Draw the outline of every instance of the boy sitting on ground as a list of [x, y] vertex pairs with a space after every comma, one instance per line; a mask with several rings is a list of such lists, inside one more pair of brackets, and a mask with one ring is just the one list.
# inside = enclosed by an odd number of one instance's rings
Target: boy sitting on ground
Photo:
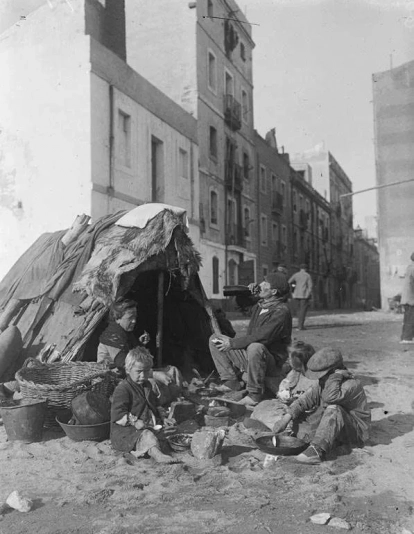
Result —
[[307, 449], [296, 457], [299, 462], [309, 464], [320, 464], [325, 455], [335, 446], [335, 441], [352, 445], [363, 446], [368, 437], [371, 416], [364, 390], [360, 382], [348, 371], [344, 365], [341, 352], [333, 348], [324, 348], [314, 354], [309, 360], [303, 373], [306, 377], [315, 381], [313, 385], [286, 409], [286, 414], [273, 426], [273, 432], [277, 434], [284, 431], [290, 422], [296, 420], [307, 411], [318, 405], [319, 423]]
[[125, 363], [126, 378], [117, 386], [114, 392], [111, 410], [111, 444], [114, 449], [124, 452], [129, 452], [137, 457], [147, 454], [152, 457], [155, 461], [163, 463], [176, 463], [175, 459], [163, 453], [160, 449], [160, 444], [155, 434], [154, 426], [163, 423], [162, 418], [157, 406], [157, 398], [153, 392], [148, 378], [153, 362], [153, 358], [147, 349], [143, 347], [137, 347], [128, 352]]

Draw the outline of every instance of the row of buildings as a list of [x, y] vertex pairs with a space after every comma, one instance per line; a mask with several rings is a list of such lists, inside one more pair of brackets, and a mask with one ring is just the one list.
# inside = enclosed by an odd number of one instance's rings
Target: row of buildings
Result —
[[202, 280], [209, 298], [220, 301], [224, 284], [248, 284], [283, 264], [291, 274], [306, 262], [315, 284], [314, 305], [319, 308], [329, 308], [379, 305], [377, 291], [364, 291], [366, 273], [358, 263], [364, 256], [355, 249], [374, 250], [364, 235], [353, 235], [352, 195], [352, 183], [334, 156], [322, 146], [292, 157], [278, 146], [274, 128], [263, 137], [254, 129], [254, 106], [252, 73], [254, 44], [250, 25], [234, 0], [200, 0], [193, 2], [178, 0], [70, 0], [29, 0], [27, 14], [0, 35], [0, 67], [6, 81], [5, 94], [0, 103], [0, 211], [3, 248], [0, 266], [2, 272], [40, 233], [69, 226], [78, 212], [90, 213], [93, 218], [148, 202], [164, 202], [187, 209], [191, 236], [203, 257]]

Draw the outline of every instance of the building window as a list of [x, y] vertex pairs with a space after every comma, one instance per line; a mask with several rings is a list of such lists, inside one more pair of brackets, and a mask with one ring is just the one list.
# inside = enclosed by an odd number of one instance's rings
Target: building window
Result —
[[297, 234], [296, 229], [293, 234], [293, 253], [294, 257], [297, 257], [298, 251], [298, 249]]
[[297, 191], [293, 190], [292, 194], [293, 206], [293, 210], [295, 214], [297, 211], [297, 203], [296, 192]]
[[207, 0], [207, 13], [208, 17], [213, 17], [214, 15], [214, 11], [213, 4], [212, 0]]
[[218, 294], [219, 292], [219, 260], [215, 255], [212, 259], [212, 270], [213, 286], [212, 290], [213, 294]]
[[285, 182], [282, 181], [281, 184], [281, 191], [283, 203], [284, 206], [286, 203], [286, 187]]
[[245, 180], [249, 180], [250, 172], [250, 163], [249, 154], [245, 152], [243, 152], [243, 176]]
[[266, 169], [262, 164], [260, 167], [260, 188], [263, 193], [266, 193]]
[[261, 244], [263, 245], [267, 245], [268, 240], [267, 229], [267, 218], [265, 215], [261, 215]]
[[278, 224], [274, 222], [272, 224], [272, 241], [273, 243], [277, 243], [279, 240], [279, 231]]
[[272, 191], [273, 193], [278, 192], [278, 181], [276, 176], [272, 173], [271, 178], [271, 183]]
[[287, 246], [287, 230], [286, 226], [282, 226], [282, 244], [285, 246]]
[[268, 267], [267, 265], [263, 265], [262, 268], [263, 278], [265, 278], [268, 274]]
[[211, 126], [210, 129], [209, 146], [210, 156], [217, 158], [217, 129]]
[[179, 172], [181, 177], [187, 179], [188, 179], [189, 175], [189, 161], [188, 152], [180, 148], [179, 151]]
[[245, 46], [243, 42], [240, 42], [240, 56], [243, 61], [246, 61], [246, 51]]
[[245, 207], [244, 210], [244, 227], [245, 235], [246, 237], [250, 237], [250, 225], [251, 221], [250, 216], [250, 211], [248, 207]]
[[130, 168], [131, 166], [131, 116], [118, 109], [118, 157], [120, 165]]
[[242, 114], [242, 118], [243, 122], [247, 123], [248, 121], [248, 97], [247, 92], [243, 89], [242, 88], [241, 94]]
[[216, 192], [216, 191], [211, 190], [213, 191], [210, 191], [210, 224], [215, 225], [219, 224], [218, 223], [218, 196]]
[[225, 71], [225, 94], [234, 96], [234, 80], [232, 75], [226, 70]]
[[208, 53], [208, 85], [209, 89], [215, 93], [217, 89], [217, 64], [215, 55], [210, 51]]

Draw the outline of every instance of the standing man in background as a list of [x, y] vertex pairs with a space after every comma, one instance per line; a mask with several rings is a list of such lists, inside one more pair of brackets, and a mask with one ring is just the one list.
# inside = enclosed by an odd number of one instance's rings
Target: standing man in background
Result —
[[410, 256], [411, 261], [406, 270], [402, 292], [401, 301], [401, 305], [404, 305], [404, 315], [402, 332], [400, 344], [414, 343], [414, 252]]
[[303, 330], [305, 329], [304, 325], [307, 311], [309, 306], [309, 302], [312, 294], [312, 288], [313, 286], [311, 277], [307, 271], [307, 264], [300, 264], [300, 271], [293, 274], [289, 280], [289, 284], [295, 284], [292, 296], [297, 303], [298, 326], [298, 330]]

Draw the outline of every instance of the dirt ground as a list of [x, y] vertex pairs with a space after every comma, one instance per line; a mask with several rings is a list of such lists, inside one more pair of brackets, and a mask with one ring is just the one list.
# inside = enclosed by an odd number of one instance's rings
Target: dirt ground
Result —
[[[170, 466], [157, 465], [150, 459], [135, 460], [128, 456], [115, 455], [107, 441], [101, 443], [75, 442], [57, 432], [47, 431], [44, 442], [28, 444], [7, 441], [4, 428], [0, 425], [0, 503], [4, 501], [12, 490], [17, 490], [34, 501], [34, 508], [29, 514], [8, 510], [0, 518], [0, 534], [40, 533], [45, 534], [156, 534], [160, 533], [293, 534], [329, 533], [337, 531], [334, 527], [314, 525], [308, 521], [314, 513], [327, 512], [347, 520], [355, 533], [402, 534], [414, 530], [414, 398], [412, 385], [414, 376], [414, 346], [398, 345], [402, 316], [376, 312], [350, 313], [309, 317], [306, 331], [294, 331], [294, 337], [308, 341], [318, 348], [331, 345], [341, 349], [348, 367], [358, 375], [366, 388], [373, 416], [372, 435], [365, 449], [337, 450], [320, 466], [302, 466], [289, 457], [281, 457], [269, 467], [263, 468], [264, 454], [255, 448], [251, 437], [239, 422], [231, 428], [225, 442], [222, 465], [215, 466], [196, 460], [186, 453], [181, 454], [182, 463]], [[241, 320], [234, 322], [236, 329], [241, 332], [248, 322]]]

